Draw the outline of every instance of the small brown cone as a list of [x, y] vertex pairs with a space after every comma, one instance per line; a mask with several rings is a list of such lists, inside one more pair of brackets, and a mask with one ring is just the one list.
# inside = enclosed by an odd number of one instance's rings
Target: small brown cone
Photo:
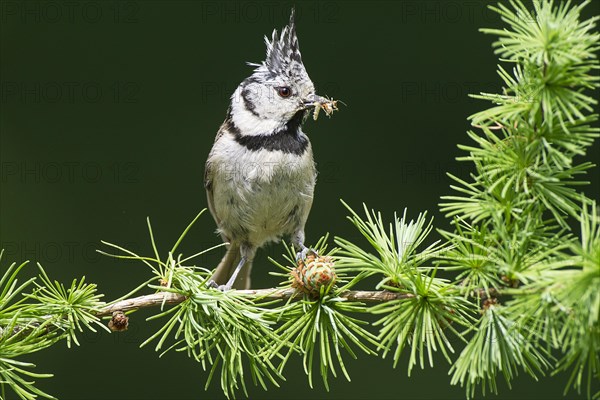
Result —
[[314, 254], [308, 254], [304, 260], [299, 260], [296, 267], [291, 271], [292, 279], [292, 287], [314, 297], [318, 297], [321, 292], [321, 288], [324, 287], [326, 293], [334, 285], [337, 278], [335, 271], [333, 258], [329, 256], [317, 256]]
[[112, 315], [112, 319], [109, 321], [108, 326], [110, 330], [114, 332], [119, 331], [123, 331], [127, 330], [128, 326], [128, 322], [129, 318], [121, 311], [115, 311]]

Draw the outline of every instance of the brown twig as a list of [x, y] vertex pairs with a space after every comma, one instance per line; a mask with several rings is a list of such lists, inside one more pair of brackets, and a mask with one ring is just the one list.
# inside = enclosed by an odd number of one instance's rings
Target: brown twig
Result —
[[111, 316], [116, 311], [120, 311], [125, 312], [139, 309], [159, 306], [163, 304], [170, 305], [174, 305], [182, 302], [187, 298], [184, 296], [179, 294], [168, 292], [162, 292], [158, 293], [122, 300], [107, 306], [102, 309], [96, 314], [98, 317]]
[[[110, 316], [116, 311], [120, 311], [125, 312], [139, 309], [159, 306], [163, 304], [168, 305], [173, 305], [181, 303], [187, 298], [183, 295], [169, 292], [158, 293], [127, 299], [117, 302], [105, 307], [96, 314], [99, 317]], [[414, 298], [413, 294], [405, 294], [386, 291], [345, 291], [338, 296], [349, 301], [378, 302], [383, 302], [401, 299]], [[269, 300], [285, 300], [291, 298], [301, 298], [302, 294], [293, 289], [253, 289], [249, 290], [239, 290], [237, 293], [251, 297]]]

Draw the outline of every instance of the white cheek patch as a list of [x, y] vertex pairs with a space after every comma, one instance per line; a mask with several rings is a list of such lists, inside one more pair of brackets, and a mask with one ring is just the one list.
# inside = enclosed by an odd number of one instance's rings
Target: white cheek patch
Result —
[[232, 97], [231, 109], [231, 118], [236, 127], [245, 135], [261, 135], [270, 133], [278, 130], [282, 128], [284, 124], [279, 121], [271, 119], [259, 117], [245, 107], [241, 93], [242, 89], [239, 86]]

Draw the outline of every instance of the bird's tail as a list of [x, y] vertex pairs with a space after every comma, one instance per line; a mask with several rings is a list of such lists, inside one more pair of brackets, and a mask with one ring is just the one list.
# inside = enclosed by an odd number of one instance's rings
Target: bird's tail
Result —
[[[226, 284], [238, 265], [241, 259], [240, 246], [234, 244], [230, 244], [226, 253], [213, 274], [212, 279], [217, 284], [222, 285]], [[238, 289], [250, 289], [250, 274], [253, 260], [250, 257], [245, 263], [238, 275], [236, 280], [233, 285], [233, 288]]]

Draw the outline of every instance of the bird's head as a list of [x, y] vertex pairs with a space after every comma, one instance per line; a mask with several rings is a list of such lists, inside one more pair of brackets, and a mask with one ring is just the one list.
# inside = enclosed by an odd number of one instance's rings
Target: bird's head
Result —
[[252, 75], [243, 81], [238, 87], [232, 97], [231, 110], [231, 115], [235, 123], [246, 134], [264, 134], [270, 131], [276, 131], [293, 119], [302, 120], [306, 110], [313, 107], [314, 102], [321, 99], [315, 92], [314, 84], [309, 77], [302, 61], [295, 29], [294, 10], [292, 10], [288, 25], [284, 27], [280, 34], [274, 29], [271, 39], [265, 38], [267, 48], [266, 59], [260, 64], [249, 64], [256, 67]]

